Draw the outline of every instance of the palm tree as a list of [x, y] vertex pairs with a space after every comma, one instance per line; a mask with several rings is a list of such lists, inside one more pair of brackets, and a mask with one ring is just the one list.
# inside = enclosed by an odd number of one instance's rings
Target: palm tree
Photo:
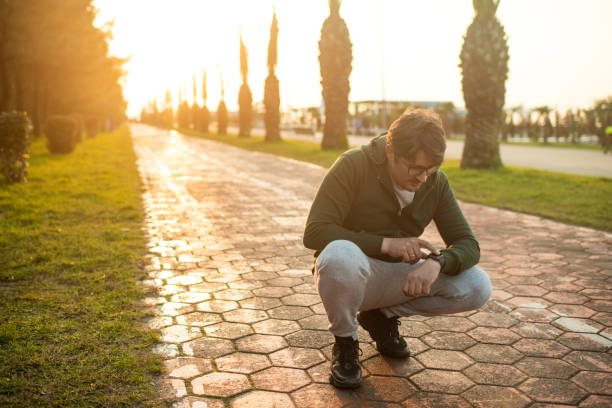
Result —
[[268, 142], [280, 140], [280, 112], [279, 108], [280, 104], [279, 86], [279, 82], [275, 74], [275, 67], [277, 63], [277, 50], [278, 24], [275, 11], [274, 10], [270, 31], [270, 36], [268, 48], [268, 70], [269, 74], [265, 81], [264, 97], [266, 133], [265, 140]]
[[544, 105], [533, 108], [538, 114], [536, 121], [540, 127], [540, 135], [544, 143], [547, 144], [548, 142], [548, 138], [552, 135], [553, 131], [553, 127], [551, 122], [550, 117], [551, 110], [549, 106]]
[[349, 78], [352, 68], [352, 46], [346, 24], [339, 14], [341, 0], [329, 0], [330, 14], [323, 24], [319, 44], [319, 57], [323, 100], [325, 108], [325, 120], [322, 143], [322, 149], [347, 149], [348, 143], [346, 125], [348, 110], [348, 97], [350, 90]]
[[207, 85], [206, 70], [203, 74], [202, 85], [202, 90], [203, 104], [199, 121], [199, 130], [208, 133], [209, 129], [210, 117], [210, 113], [207, 107]]
[[247, 82], [248, 70], [247, 51], [242, 39], [242, 35], [240, 33], [240, 69], [243, 82], [239, 90], [239, 96], [238, 100], [239, 108], [239, 137], [249, 137], [250, 135], [252, 116], [252, 94]]
[[223, 135], [227, 134], [228, 114], [227, 108], [224, 99], [224, 88], [223, 81], [221, 73], [219, 73], [220, 79], [221, 95], [221, 99], [218, 105], [217, 112], [217, 132], [219, 135]]
[[473, 0], [473, 4], [476, 15], [467, 30], [460, 55], [462, 74], [462, 86], [465, 104], [468, 111], [466, 121], [466, 136], [461, 163], [462, 168], [493, 168], [501, 166], [501, 161], [499, 151], [499, 136], [502, 119], [502, 111], [505, 100], [505, 84], [508, 74], [508, 51], [507, 38], [503, 27], [495, 15], [500, 0]]

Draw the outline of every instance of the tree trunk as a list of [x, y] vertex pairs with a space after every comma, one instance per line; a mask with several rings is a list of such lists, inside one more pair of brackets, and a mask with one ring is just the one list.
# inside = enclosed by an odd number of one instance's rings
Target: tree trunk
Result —
[[486, 120], [480, 116], [477, 121], [475, 116], [468, 111], [466, 122], [466, 134], [461, 163], [461, 168], [496, 168], [501, 166], [501, 160], [499, 150], [499, 144], [497, 140], [500, 128], [500, 119], [496, 118], [489, 118]]

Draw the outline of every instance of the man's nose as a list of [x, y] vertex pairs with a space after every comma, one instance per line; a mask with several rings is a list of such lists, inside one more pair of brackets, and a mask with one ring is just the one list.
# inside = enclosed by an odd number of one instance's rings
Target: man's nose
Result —
[[426, 180], [428, 176], [424, 170], [422, 173], [417, 176], [417, 179], [420, 181], [418, 182], [424, 183]]

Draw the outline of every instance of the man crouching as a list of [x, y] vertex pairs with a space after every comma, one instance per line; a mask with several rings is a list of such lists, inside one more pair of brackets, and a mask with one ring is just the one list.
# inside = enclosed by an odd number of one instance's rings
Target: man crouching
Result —
[[[357, 388], [362, 379], [358, 356], [357, 328], [359, 324], [370, 334], [381, 354], [388, 357], [405, 358], [411, 355], [406, 342], [398, 333], [399, 317], [415, 315], [428, 316], [457, 313], [480, 308], [491, 296], [491, 283], [486, 273], [476, 267], [480, 254], [479, 245], [454, 196], [445, 174], [439, 170], [446, 148], [444, 132], [440, 118], [431, 110], [410, 110], [393, 122], [387, 133], [374, 138], [370, 143], [342, 154], [324, 177], [310, 210], [303, 238], [305, 247], [315, 250], [314, 281], [329, 319], [329, 330], [335, 336], [330, 381], [337, 388]], [[447, 247], [440, 250], [419, 238], [432, 219]]]

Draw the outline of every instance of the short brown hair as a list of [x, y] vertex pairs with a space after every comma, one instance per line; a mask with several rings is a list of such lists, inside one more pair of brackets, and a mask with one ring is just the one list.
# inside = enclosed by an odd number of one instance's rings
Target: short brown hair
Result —
[[427, 109], [412, 109], [408, 108], [402, 115], [391, 124], [387, 133], [387, 144], [391, 145], [394, 152], [397, 156], [403, 157], [409, 160], [413, 160], [419, 151], [423, 151], [429, 158], [438, 164], [442, 163], [446, 146], [445, 134], [441, 120], [438, 114], [431, 110]]

